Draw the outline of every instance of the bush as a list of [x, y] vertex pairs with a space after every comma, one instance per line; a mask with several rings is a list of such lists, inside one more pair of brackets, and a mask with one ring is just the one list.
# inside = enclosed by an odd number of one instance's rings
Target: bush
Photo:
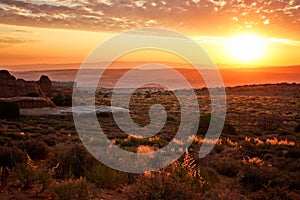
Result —
[[31, 159], [36, 160], [45, 160], [49, 152], [49, 148], [45, 142], [41, 141], [33, 140], [29, 140], [24, 143], [24, 149], [30, 157]]
[[229, 177], [236, 177], [239, 172], [241, 169], [241, 162], [236, 160], [232, 158], [226, 158], [226, 159], [215, 161], [214, 160], [211, 164], [219, 173], [220, 174]]
[[19, 164], [27, 162], [26, 161], [26, 154], [20, 150], [14, 147], [1, 146], [0, 149], [0, 164], [2, 167], [6, 167], [10, 168], [14, 167]]
[[52, 195], [56, 197], [60, 200], [81, 200], [88, 199], [89, 194], [88, 190], [88, 186], [86, 180], [82, 179], [75, 180], [71, 179], [67, 180], [60, 183], [52, 183], [54, 184], [50, 185], [49, 190]]
[[97, 186], [101, 188], [112, 188], [115, 186], [122, 184], [127, 184], [128, 182], [127, 178], [127, 174], [117, 171], [106, 166], [100, 163], [92, 167], [92, 169], [87, 172], [87, 180], [93, 183]]
[[16, 182], [20, 188], [21, 187], [24, 191], [25, 189], [34, 188], [35, 190], [37, 195], [45, 190], [50, 185], [52, 181], [52, 177], [51, 176], [52, 172], [51, 170], [47, 171], [41, 168], [38, 168], [38, 166], [34, 164], [34, 163], [28, 155], [27, 157], [27, 162], [25, 163], [19, 164], [14, 167], [12, 171], [11, 176], [12, 180]]
[[39, 97], [41, 96], [37, 93], [33, 92], [30, 93], [25, 96], [32, 97]]
[[12, 178], [18, 182], [23, 190], [25, 190], [33, 187], [33, 186], [36, 181], [36, 171], [31, 167], [25, 163], [21, 164], [20, 164], [15, 167], [12, 173]]
[[298, 124], [295, 128], [295, 133], [300, 133], [300, 124]]
[[144, 175], [139, 177], [135, 183], [129, 187], [128, 191], [125, 191], [126, 195], [126, 199], [131, 200], [150, 200], [158, 199], [171, 200], [192, 199], [199, 199], [200, 194], [197, 192], [197, 188], [194, 186], [192, 186], [190, 182], [184, 182], [178, 177], [173, 177], [173, 178], [169, 176], [165, 173], [155, 173], [150, 177]]
[[72, 97], [70, 95], [64, 96], [60, 94], [59, 94], [55, 96], [51, 98], [51, 99], [56, 106], [71, 106], [72, 104]]
[[18, 118], [20, 116], [20, 112], [19, 107], [16, 103], [10, 102], [0, 102], [0, 118], [4, 118], [8, 119], [13, 118]]
[[63, 145], [57, 147], [54, 151], [54, 153], [48, 160], [50, 167], [54, 167], [55, 166], [59, 163], [59, 167], [55, 170], [54, 177], [60, 179], [64, 179], [86, 177], [86, 173], [90, 168], [94, 166], [97, 161], [97, 160], [92, 157], [86, 150], [83, 146], [63, 144]]
[[278, 129], [279, 128], [282, 121], [278, 116], [274, 115], [269, 115], [265, 114], [258, 118], [257, 121], [257, 127], [262, 130], [265, 131], [274, 131]]
[[211, 116], [209, 115], [201, 115], [200, 118], [200, 120], [198, 128], [197, 135], [205, 135], [208, 129], [211, 118]]
[[280, 172], [276, 169], [272, 167], [265, 166], [265, 165], [252, 164], [246, 163], [248, 164], [244, 164], [238, 176], [240, 182], [244, 187], [252, 192], [254, 192], [258, 191], [262, 189], [267, 185], [271, 187], [283, 186], [284, 184], [288, 182], [288, 179], [286, 175]]
[[219, 144], [215, 145], [213, 149], [214, 149], [215, 152], [220, 153], [225, 149], [224, 145], [217, 145]]
[[[200, 120], [198, 128], [197, 135], [205, 135], [209, 127], [211, 119], [211, 115], [201, 115], [200, 118]], [[235, 127], [227, 122], [225, 122], [222, 132], [222, 135], [236, 135]]]
[[211, 188], [215, 182], [219, 181], [217, 175], [213, 170], [207, 168], [203, 170], [196, 166], [193, 159], [187, 154], [184, 159], [182, 163], [176, 162], [170, 166], [166, 168], [159, 171], [146, 174], [139, 176], [134, 184], [130, 186], [126, 192], [126, 199], [137, 199], [141, 200], [158, 199], [174, 200], [189, 199], [200, 199], [204, 192]]
[[269, 199], [276, 200], [291, 200], [293, 199], [289, 192], [287, 187], [278, 187], [272, 188], [267, 186], [267, 187], [264, 188], [256, 192], [249, 195], [249, 198], [255, 200], [271, 200]]

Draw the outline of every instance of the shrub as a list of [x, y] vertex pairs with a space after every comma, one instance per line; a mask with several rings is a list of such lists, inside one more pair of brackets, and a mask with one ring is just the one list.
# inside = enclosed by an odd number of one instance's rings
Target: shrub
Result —
[[71, 178], [75, 177], [76, 178], [85, 177], [87, 172], [91, 167], [95, 165], [96, 161], [86, 150], [83, 146], [63, 144], [64, 145], [58, 146], [56, 147], [53, 153], [53, 154], [48, 160], [50, 167], [54, 167], [55, 166], [59, 163], [59, 165], [54, 174], [53, 174], [55, 178], [62, 179]]
[[200, 177], [201, 176], [203, 180], [205, 180], [206, 183], [203, 186], [202, 184], [203, 189], [202, 187], [201, 191], [205, 191], [210, 189], [212, 188], [214, 184], [219, 182], [219, 177], [217, 173], [214, 169], [207, 167], [201, 167], [200, 173]]
[[269, 199], [276, 200], [291, 200], [293, 199], [289, 192], [287, 187], [286, 186], [282, 187], [277, 187], [273, 188], [266, 186], [266, 187], [256, 192], [249, 195], [249, 198], [255, 200], [271, 200]]
[[42, 168], [40, 168], [36, 165], [34, 163], [28, 155], [27, 156], [27, 162], [25, 163], [19, 164], [14, 167], [11, 174], [11, 177], [13, 181], [18, 184], [18, 186], [22, 188], [23, 190], [31, 188], [34, 188], [36, 192], [36, 195], [43, 192], [52, 182], [52, 176], [51, 178], [52, 171], [54, 168], [48, 171], [47, 171]]
[[37, 97], [41, 96], [37, 93], [33, 92], [30, 93], [25, 96], [32, 97]]
[[227, 159], [217, 160], [219, 161], [214, 161], [211, 163], [214, 168], [219, 172], [219, 174], [229, 177], [236, 177], [239, 172], [241, 169], [241, 162], [236, 160], [232, 158], [225, 158]]
[[0, 135], [5, 135], [7, 132], [7, 127], [5, 126], [1, 126], [0, 124]]
[[44, 191], [44, 190], [48, 188], [53, 181], [52, 177], [51, 176], [51, 172], [46, 171], [42, 169], [38, 169], [36, 172], [36, 179], [37, 183], [41, 184], [42, 186], [41, 190], [38, 192], [40, 193]]
[[238, 175], [240, 183], [247, 189], [253, 192], [255, 192], [264, 188], [264, 186], [268, 185], [271, 187], [278, 186], [282, 186], [289, 181], [286, 175], [276, 169], [272, 167], [257, 164], [253, 163], [247, 163], [242, 166], [242, 169]]
[[60, 106], [71, 106], [72, 104], [72, 97], [70, 95], [64, 96], [60, 94], [57, 95], [52, 97], [51, 99], [55, 105]]
[[211, 118], [211, 116], [209, 115], [201, 115], [200, 118], [200, 120], [198, 128], [197, 135], [205, 135], [208, 129]]
[[45, 160], [49, 152], [49, 148], [45, 142], [41, 141], [33, 140], [29, 140], [24, 143], [24, 149], [33, 160]]
[[2, 167], [6, 167], [11, 168], [19, 164], [27, 162], [26, 161], [26, 157], [25, 153], [18, 149], [13, 147], [1, 146], [0, 149], [0, 164]]
[[216, 153], [220, 153], [225, 149], [224, 145], [215, 145], [213, 149], [214, 149], [214, 151], [218, 152]]
[[300, 133], [300, 124], [298, 124], [295, 128], [295, 133]]
[[225, 122], [222, 132], [223, 135], [236, 135], [236, 133], [235, 129], [233, 125], [226, 122]]
[[270, 115], [264, 114], [258, 119], [257, 123], [257, 127], [262, 130], [265, 131], [274, 131], [278, 129], [281, 123], [282, 119], [275, 115]]
[[197, 188], [192, 186], [191, 183], [186, 182], [182, 182], [182, 180], [178, 177], [174, 177], [172, 178], [165, 173], [155, 173], [149, 177], [144, 175], [139, 177], [135, 183], [135, 184], [131, 185], [127, 191], [125, 191], [126, 195], [126, 199], [134, 200], [139, 199], [137, 200], [161, 199], [168, 200], [195, 199], [199, 199], [200, 194], [197, 192]]
[[[200, 118], [200, 120], [198, 128], [197, 135], [205, 135], [209, 127], [211, 119], [211, 115], [201, 115]], [[225, 122], [222, 132], [223, 135], [235, 135], [236, 133], [234, 126], [230, 124], [227, 122]]]
[[10, 102], [0, 102], [0, 118], [9, 118], [7, 119], [14, 118], [18, 118], [20, 116], [20, 112], [19, 107], [16, 103]]
[[12, 178], [18, 182], [23, 190], [28, 189], [32, 187], [36, 180], [36, 171], [31, 167], [25, 163], [21, 164], [20, 164], [15, 167], [12, 173]]
[[87, 180], [93, 183], [97, 186], [101, 188], [112, 188], [115, 186], [128, 183], [127, 176], [127, 174], [117, 171], [106, 166], [100, 163], [98, 164], [93, 166], [91, 170], [87, 171]]
[[127, 189], [126, 194], [126, 199], [139, 199], [143, 200], [154, 199], [178, 200], [185, 199], [200, 199], [204, 192], [212, 187], [214, 183], [218, 181], [217, 174], [213, 171], [209, 169], [203, 169], [203, 170], [196, 166], [195, 162], [187, 153], [182, 163], [177, 161], [170, 166], [166, 168], [159, 171], [141, 175], [137, 178], [136, 182]]
[[63, 181], [60, 183], [57, 182], [52, 184], [49, 186], [49, 190], [52, 195], [56, 197], [60, 200], [81, 200], [88, 199], [89, 194], [88, 190], [88, 186], [86, 180], [82, 179], [75, 180], [71, 179], [70, 179], [66, 181]]

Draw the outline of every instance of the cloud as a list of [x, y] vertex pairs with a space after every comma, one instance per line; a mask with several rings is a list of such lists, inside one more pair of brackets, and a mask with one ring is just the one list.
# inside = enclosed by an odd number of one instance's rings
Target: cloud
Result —
[[300, 30], [300, 2], [295, 0], [285, 1], [269, 0], [271, 1], [251, 0], [163, 0], [0, 0], [0, 23], [9, 24], [53, 28], [59, 28], [113, 32], [148, 26], [156, 26], [169, 28], [184, 32], [187, 30], [193, 33], [202, 33], [205, 35], [213, 33], [227, 33], [244, 30], [260, 30], [266, 34], [283, 33], [288, 33], [295, 37], [299, 37], [298, 34]]
[[287, 39], [277, 38], [270, 38], [266, 41], [273, 43], [277, 43], [287, 45], [295, 46], [300, 47], [300, 41]]
[[30, 33], [32, 32], [24, 29], [15, 29], [17, 30], [13, 30], [12, 32], [21, 33]]
[[[225, 37], [207, 36], [195, 36], [191, 38], [201, 44], [224, 44], [228, 43], [228, 41], [232, 40], [232, 37]], [[285, 45], [292, 46], [300, 47], [300, 40], [294, 40], [283, 38], [276, 38], [270, 37], [272, 38], [261, 38], [261, 41], [268, 43], [279, 44]]]
[[0, 38], [0, 48], [4, 48], [9, 47], [15, 45], [27, 43], [34, 43], [39, 41], [37, 40], [28, 39], [24, 38], [10, 37], [3, 36], [1, 37]]

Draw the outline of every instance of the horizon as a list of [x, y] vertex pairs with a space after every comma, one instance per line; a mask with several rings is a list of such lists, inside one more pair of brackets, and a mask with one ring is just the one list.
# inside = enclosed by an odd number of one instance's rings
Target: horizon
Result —
[[[253, 68], [223, 68], [219, 69], [219, 72], [222, 77], [225, 87], [239, 86], [246, 85], [265, 84], [288, 83], [300, 83], [299, 79], [300, 73], [300, 64], [299, 66], [273, 67], [258, 67], [254, 72]], [[119, 69], [113, 68], [107, 69], [85, 69], [85, 78], [83, 78], [84, 82], [89, 82], [90, 78], [93, 78], [95, 73], [93, 71], [98, 71], [103, 77], [101, 80], [101, 84], [107, 85], [104, 87], [113, 87], [112, 83], [116, 82], [120, 76], [128, 71], [134, 71], [138, 72], [136, 78], [129, 80], [142, 80], [146, 73], [149, 76], [156, 76], [156, 80], [166, 80], [170, 84], [173, 82], [177, 82], [173, 76], [164, 76], [168, 73], [168, 69], [164, 69], [160, 68], [156, 69], [136, 69], [130, 70], [130, 68], [123, 68]], [[42, 75], [47, 75], [52, 81], [67, 82], [74, 82], [76, 78], [76, 74], [78, 73], [78, 69], [54, 69], [48, 70], [42, 69], [44, 70], [10, 71], [11, 74], [20, 79], [36, 81]], [[180, 73], [196, 88], [206, 87], [206, 83], [203, 83], [203, 79], [194, 69], [188, 68], [174, 68]], [[210, 74], [211, 69], [202, 69], [204, 73], [208, 72]], [[180, 85], [176, 86], [180, 88]]]
[[[0, 10], [2, 14], [0, 21], [0, 65], [13, 68], [18, 65], [30, 66], [35, 65], [43, 65], [46, 71], [57, 65], [67, 65], [73, 63], [82, 63], [93, 49], [101, 43], [121, 32], [143, 27], [160, 27], [177, 31], [187, 36], [201, 46], [208, 54], [214, 63], [223, 63], [216, 65], [265, 66], [288, 66], [299, 65], [300, 39], [299, 33], [300, 29], [299, 11], [300, 1], [270, 1], [269, 3], [257, 1], [215, 1], [211, 0], [163, 1], [117, 1], [103, 0], [95, 2], [87, 1], [83, 2], [75, 0], [69, 1], [54, 0], [48, 1], [40, 0], [20, 1], [0, 1]], [[179, 63], [183, 62], [181, 58], [168, 52], [147, 50], [142, 50], [123, 55], [117, 60], [131, 62], [166, 62]], [[160, 40], [164, 33], [150, 36]], [[106, 62], [100, 58], [96, 62]], [[145, 34], [139, 32], [137, 36]]]
[[[52, 64], [44, 63], [39, 63], [37, 64], [26, 64], [4, 65], [0, 65], [1, 69], [15, 72], [38, 71], [51, 71], [72, 70], [79, 70], [82, 64], [83, 63], [56, 63]], [[284, 68], [299, 67], [300, 63], [291, 65], [257, 65], [251, 64], [229, 63], [215, 63], [214, 65], [220, 70], [240, 70], [267, 69], [276, 68], [274, 69]], [[144, 61], [118, 61], [113, 63], [107, 62], [101, 62], [85, 63], [88, 65], [96, 65], [100, 63], [108, 63], [109, 69], [115, 69], [122, 70], [131, 69], [131, 67], [126, 66], [126, 64], [134, 63], [138, 65], [144, 65], [145, 63], [149, 64], [148, 62]], [[154, 64], [159, 63], [164, 65], [171, 64], [176, 65], [171, 68], [178, 69], [195, 69], [191, 65], [186, 63], [170, 62], [152, 61], [150, 64]], [[85, 69], [95, 70], [99, 69], [100, 70], [104, 68], [98, 68], [93, 66]], [[138, 69], [143, 70], [164, 69], [155, 67], [149, 69], [149, 67], [144, 69]], [[203, 70], [209, 69], [204, 67]], [[45, 68], [46, 65], [49, 68]], [[66, 68], [61, 68], [64, 66]], [[125, 63], [125, 67], [124, 66]]]

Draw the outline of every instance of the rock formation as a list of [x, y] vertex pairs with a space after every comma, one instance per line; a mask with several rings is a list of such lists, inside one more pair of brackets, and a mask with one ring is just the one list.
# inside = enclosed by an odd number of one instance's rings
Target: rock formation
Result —
[[26, 81], [22, 79], [17, 79], [13, 76], [6, 70], [0, 70], [0, 101], [7, 101], [14, 102], [18, 104], [20, 108], [48, 107], [53, 107], [54, 103], [50, 99], [45, 96], [48, 94], [53, 90], [51, 81], [48, 77], [43, 75], [38, 81]]
[[13, 97], [11, 98], [0, 98], [0, 102], [11, 102], [16, 103], [19, 107], [20, 108], [36, 108], [51, 107], [55, 107], [55, 105], [49, 98], [41, 97]]
[[52, 88], [52, 83], [48, 76], [42, 75], [39, 80], [38, 83], [43, 92], [47, 94], [47, 93], [51, 92]]
[[50, 80], [47, 76], [41, 76], [40, 80], [36, 82], [34, 81], [26, 81], [22, 79], [17, 79], [13, 76], [6, 70], [0, 70], [0, 98], [6, 98], [15, 97], [26, 96], [45, 97], [45, 93], [46, 94], [50, 92], [52, 88], [52, 84]]

